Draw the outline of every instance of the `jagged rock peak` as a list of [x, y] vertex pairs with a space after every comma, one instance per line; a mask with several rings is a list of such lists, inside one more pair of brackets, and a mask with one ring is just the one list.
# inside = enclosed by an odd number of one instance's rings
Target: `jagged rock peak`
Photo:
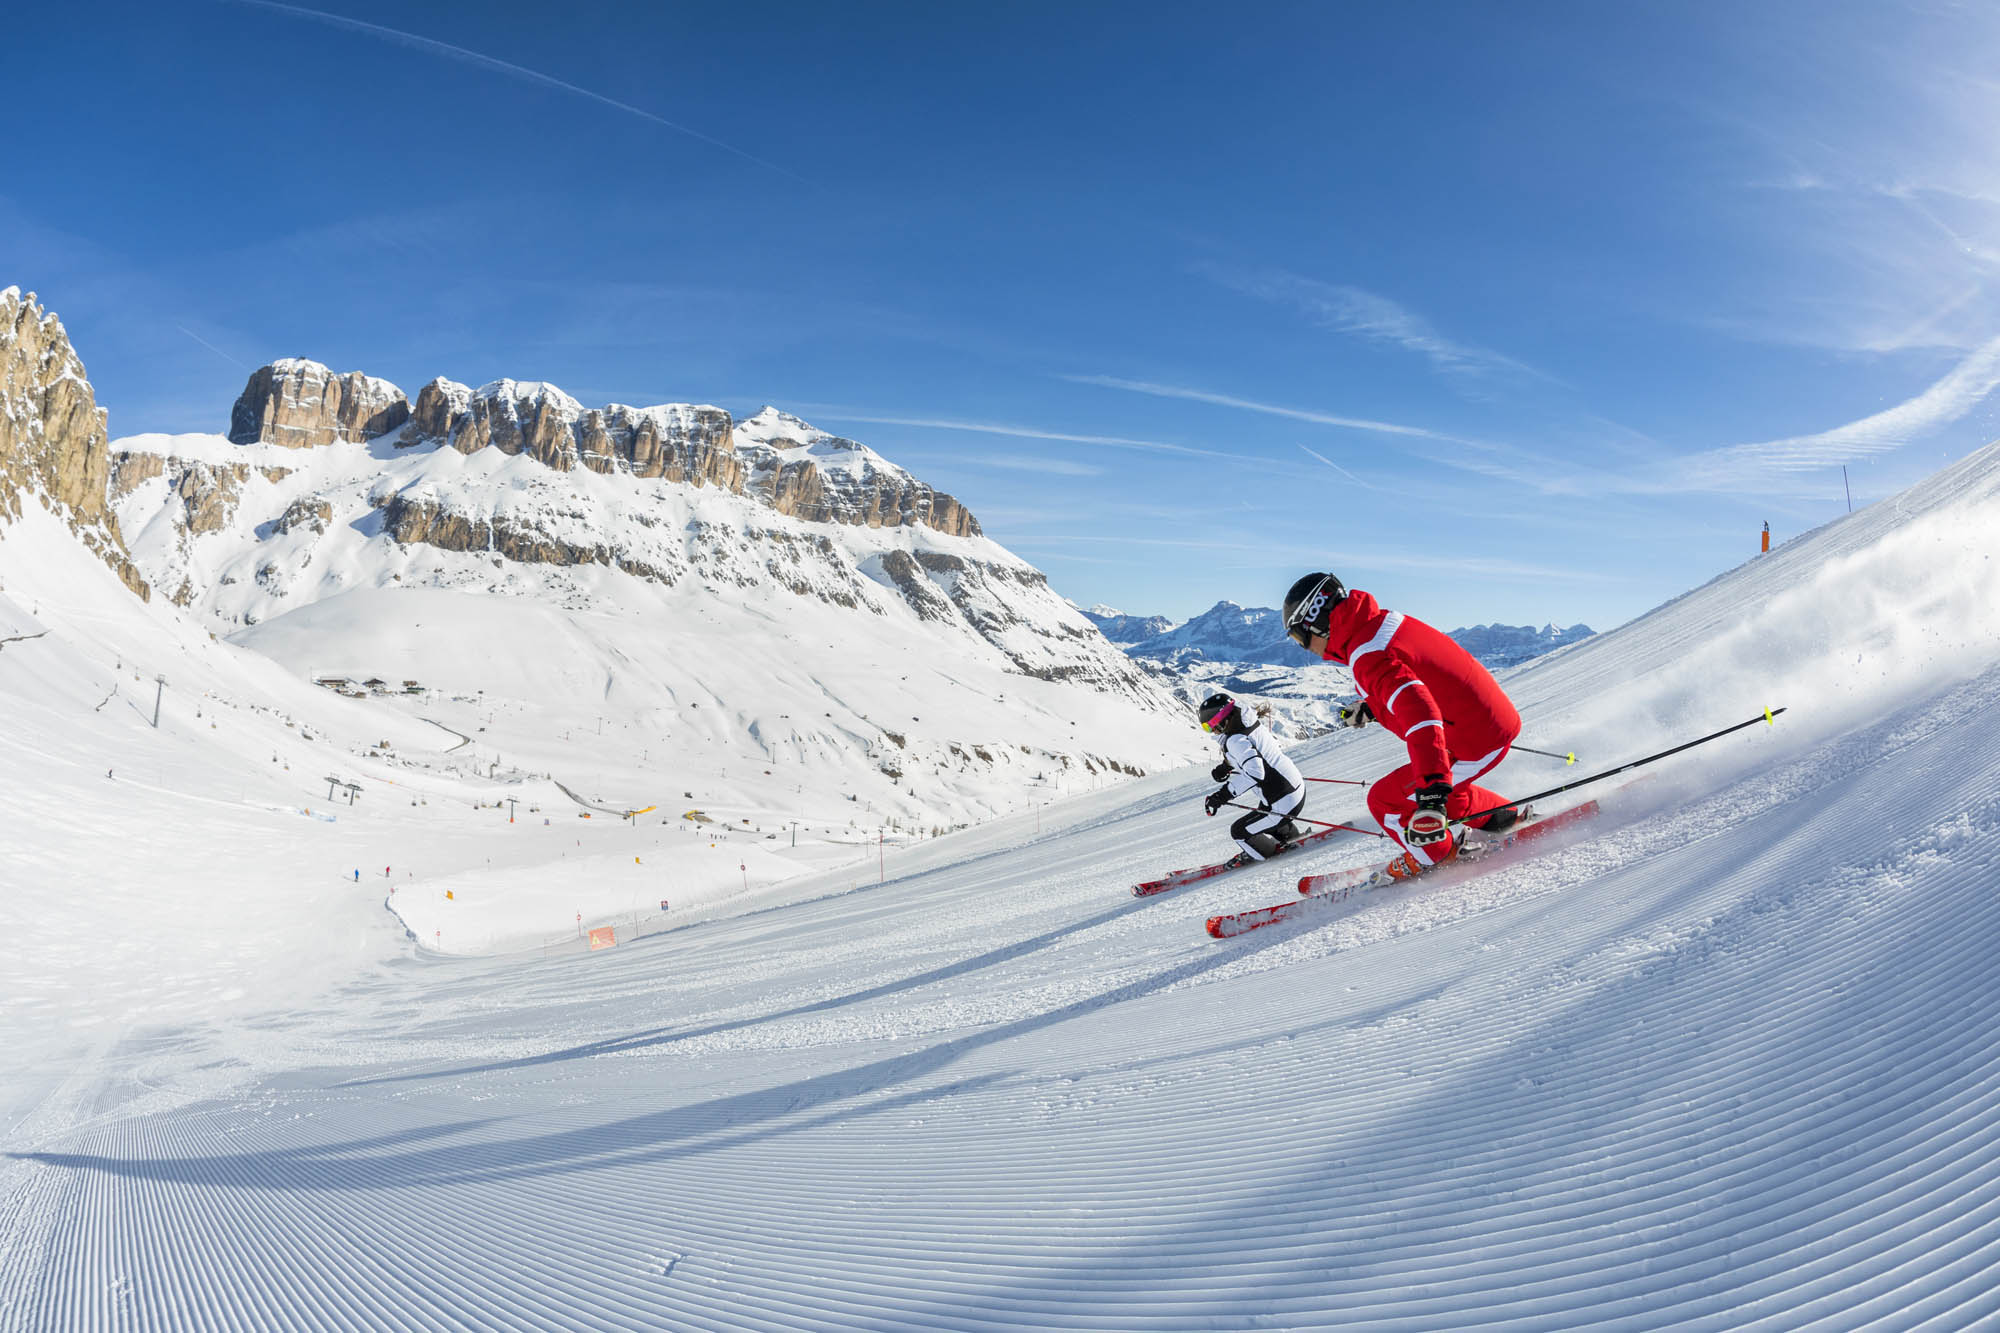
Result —
[[471, 392], [474, 397], [521, 404], [547, 405], [571, 418], [580, 417], [585, 410], [581, 403], [553, 384], [538, 381], [518, 382], [507, 377], [486, 384]]
[[877, 527], [923, 524], [956, 537], [982, 536], [978, 521], [953, 496], [937, 491], [859, 442], [830, 434], [769, 405], [736, 427], [737, 451], [752, 468], [751, 486], [779, 511], [805, 519]]
[[493, 446], [508, 454], [527, 454], [554, 470], [567, 471], [580, 466], [601, 473], [619, 471], [741, 492], [744, 480], [742, 464], [735, 458], [731, 417], [724, 409], [702, 404], [666, 404], [640, 408], [619, 404], [589, 410], [554, 385], [503, 379], [472, 389], [439, 376], [421, 390], [403, 444], [438, 441], [469, 455]]
[[403, 444], [438, 441], [469, 455], [493, 446], [508, 454], [525, 454], [558, 471], [582, 467], [603, 473], [618, 471], [718, 488], [762, 501], [782, 513], [805, 520], [875, 527], [923, 524], [956, 537], [981, 536], [978, 521], [953, 498], [932, 488], [859, 443], [820, 430], [771, 406], [738, 424], [725, 409], [705, 404], [664, 404], [638, 408], [617, 404], [590, 410], [553, 385], [502, 379], [474, 389], [440, 377], [420, 390]]
[[754, 415], [739, 423], [736, 429], [740, 439], [766, 445], [776, 449], [823, 447], [826, 452], [874, 452], [861, 443], [820, 430], [794, 415], [768, 405]]
[[398, 386], [356, 371], [337, 375], [323, 364], [302, 358], [284, 358], [254, 371], [233, 408], [228, 439], [237, 444], [270, 443], [293, 448], [311, 448], [340, 441], [359, 442], [400, 428], [411, 416], [410, 404]]
[[22, 495], [38, 492], [86, 546], [106, 562], [133, 591], [148, 599], [151, 591], [131, 561], [107, 496], [111, 462], [105, 412], [95, 404], [93, 388], [59, 318], [39, 305], [35, 294], [11, 285], [0, 292], [0, 523], [19, 516]]

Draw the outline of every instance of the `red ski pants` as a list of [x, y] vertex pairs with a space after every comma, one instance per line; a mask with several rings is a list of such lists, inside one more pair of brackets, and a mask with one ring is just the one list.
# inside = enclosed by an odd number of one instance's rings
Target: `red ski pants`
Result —
[[[1452, 844], [1448, 839], [1422, 848], [1405, 843], [1402, 831], [1416, 807], [1412, 789], [1417, 780], [1414, 767], [1407, 764], [1387, 774], [1370, 788], [1368, 802], [1370, 811], [1384, 831], [1402, 847], [1427, 865], [1438, 863], [1432, 852], [1441, 853]], [[1486, 756], [1454, 762], [1452, 772], [1453, 789], [1445, 807], [1448, 818], [1456, 819], [1471, 811], [1483, 810], [1503, 804], [1507, 798], [1477, 785], [1474, 780], [1494, 768], [1507, 756], [1512, 740]]]

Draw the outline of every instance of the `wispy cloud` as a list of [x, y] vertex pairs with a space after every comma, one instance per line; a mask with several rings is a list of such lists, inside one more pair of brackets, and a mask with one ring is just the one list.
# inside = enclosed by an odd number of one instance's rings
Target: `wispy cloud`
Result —
[[1130, 437], [1077, 433], [996, 423], [948, 419], [866, 415], [819, 410], [814, 414], [826, 420], [867, 424], [900, 426], [1063, 442], [1110, 448], [1145, 451], [1202, 458], [1218, 458], [1281, 470], [1294, 470], [1294, 466], [1261, 456]]
[[1225, 287], [1262, 300], [1291, 307], [1322, 327], [1417, 353], [1430, 360], [1438, 371], [1461, 376], [1482, 376], [1500, 372], [1554, 382], [1550, 376], [1511, 357], [1445, 337], [1422, 316], [1387, 297], [1352, 286], [1327, 283], [1278, 269], [1247, 270], [1213, 263], [1196, 264], [1196, 271]]
[[[1209, 391], [1101, 375], [1064, 375], [1064, 380], [1166, 398], [1206, 403], [1330, 427], [1374, 433], [1400, 439], [1405, 451], [1425, 461], [1540, 491], [1571, 489], [1568, 482], [1552, 479], [1556, 475], [1548, 460], [1537, 458], [1511, 446], [1404, 424], [1352, 417], [1267, 403]], [[1306, 450], [1323, 463], [1338, 467], [1322, 455]]]
[[1626, 489], [1643, 492], [1732, 491], [1773, 481], [1786, 475], [1825, 469], [1891, 452], [1962, 418], [2000, 386], [2000, 337], [1983, 344], [1923, 392], [1882, 412], [1818, 433], [1726, 447], [1678, 459], [1660, 473], [1634, 479]]
[[522, 66], [448, 43], [386, 26], [271, 0], [232, 0], [236, 3], [348, 30], [578, 96], [643, 119], [695, 139], [801, 183], [810, 183], [794, 172], [709, 135], [646, 110]]
[[1106, 375], [1072, 375], [1059, 376], [1069, 382], [1117, 389], [1151, 396], [1212, 404], [1321, 425], [1398, 436], [1464, 444], [1482, 448], [1494, 447], [1481, 442], [1409, 425], [1333, 414], [1272, 404], [1220, 393], [1147, 381], [1132, 380]]
[[947, 454], [909, 454], [908, 458], [917, 463], [948, 464], [1064, 476], [1084, 477], [1103, 475], [1105, 468], [1072, 460], [1022, 455], [967, 454], [955, 452]]

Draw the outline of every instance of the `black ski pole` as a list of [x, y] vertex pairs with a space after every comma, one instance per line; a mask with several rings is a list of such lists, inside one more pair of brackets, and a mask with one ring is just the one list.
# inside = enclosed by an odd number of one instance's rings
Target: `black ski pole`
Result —
[[1516, 744], [1511, 746], [1511, 750], [1550, 758], [1563, 760], [1567, 766], [1576, 764], [1577, 759], [1574, 753], [1560, 754], [1541, 750]]
[[[1388, 836], [1380, 831], [1357, 826], [1313, 819], [1299, 815], [1279, 816], [1303, 823], [1316, 825], [1327, 828], [1345, 830], [1379, 837]], [[1263, 807], [1253, 807], [1233, 802], [1223, 802], [1221, 808], [1234, 808], [1257, 813], [1272, 813]]]
[[1774, 725], [1774, 718], [1787, 710], [1783, 707], [1775, 709], [1766, 708], [1761, 715], [1641, 759], [1559, 786], [1451, 820], [1451, 824], [1465, 824], [1492, 813], [1556, 795], [1656, 761], [1695, 747], [1762, 721]]

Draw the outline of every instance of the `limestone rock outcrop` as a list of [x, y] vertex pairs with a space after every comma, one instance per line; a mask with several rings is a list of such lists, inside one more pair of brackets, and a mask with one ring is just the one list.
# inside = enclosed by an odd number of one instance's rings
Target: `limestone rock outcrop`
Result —
[[421, 389], [404, 442], [439, 440], [467, 455], [491, 446], [509, 454], [526, 453], [558, 471], [582, 467], [601, 473], [626, 472], [639, 477], [715, 486], [739, 494], [744, 489], [745, 469], [734, 453], [732, 419], [724, 409], [680, 403], [639, 409], [617, 404], [590, 411], [551, 385], [502, 380], [475, 390], [440, 377]]
[[782, 463], [766, 473], [769, 501], [778, 512], [809, 521], [847, 523], [874, 528], [924, 524], [953, 536], [968, 537], [982, 535], [976, 519], [951, 496], [937, 491], [907, 474], [870, 469], [857, 473], [823, 469], [810, 457]]
[[19, 516], [23, 495], [38, 494], [135, 593], [149, 600], [151, 591], [130, 558], [108, 499], [111, 464], [106, 413], [96, 405], [93, 389], [58, 317], [40, 307], [34, 294], [10, 287], [0, 291], [0, 526]]
[[340, 441], [359, 442], [400, 428], [411, 417], [410, 403], [396, 385], [356, 372], [338, 375], [319, 362], [289, 357], [254, 371], [233, 408], [228, 438], [236, 444], [269, 443], [291, 448], [312, 448]]
[[398, 542], [427, 544], [454, 551], [491, 552], [519, 562], [565, 566], [592, 564], [616, 565], [614, 551], [601, 541], [587, 544], [567, 542], [527, 525], [494, 518], [473, 518], [428, 499], [415, 499], [396, 494], [383, 506], [384, 532]]
[[511, 455], [525, 454], [560, 472], [579, 468], [706, 486], [759, 499], [781, 513], [804, 520], [874, 527], [922, 524], [960, 538], [982, 535], [977, 520], [958, 501], [886, 462], [859, 443], [819, 431], [770, 407], [738, 426], [723, 408], [678, 403], [637, 409], [619, 404], [589, 410], [552, 385], [501, 380], [476, 389], [439, 377], [420, 391], [401, 445], [436, 440], [469, 455], [491, 446]]
[[313, 496], [295, 499], [273, 524], [273, 532], [279, 534], [301, 529], [324, 534], [332, 520], [333, 506], [324, 498]]
[[804, 520], [872, 527], [891, 527], [921, 524], [959, 538], [983, 535], [975, 517], [953, 497], [932, 488], [905, 471], [887, 463], [862, 444], [818, 430], [792, 415], [767, 407], [741, 423], [737, 432], [749, 445], [738, 449], [755, 463], [751, 486], [778, 511]]

